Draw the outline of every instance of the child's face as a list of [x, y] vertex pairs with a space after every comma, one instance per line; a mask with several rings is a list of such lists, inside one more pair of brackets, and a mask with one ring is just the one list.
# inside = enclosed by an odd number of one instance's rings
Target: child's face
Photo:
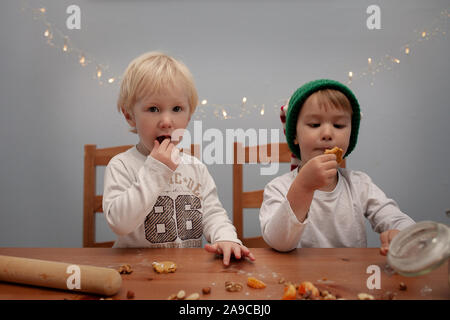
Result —
[[299, 144], [302, 162], [306, 162], [316, 156], [323, 154], [326, 149], [330, 149], [336, 146], [342, 149], [344, 155], [347, 151], [351, 133], [351, 113], [341, 108], [337, 108], [329, 104], [325, 106], [318, 104], [314, 93], [305, 102], [298, 116], [296, 131], [297, 135], [294, 143]]
[[[159, 93], [151, 94], [140, 100], [134, 105], [132, 113], [124, 113], [129, 124], [136, 129], [140, 139], [140, 143], [146, 148], [148, 152], [151, 152], [154, 146], [154, 141], [164, 136], [171, 137], [173, 132], [177, 129], [185, 129], [190, 121], [190, 110], [188, 97], [186, 89], [181, 84], [178, 80], [174, 85], [162, 89]], [[175, 141], [178, 137], [172, 137], [172, 142], [177, 145], [180, 141]]]

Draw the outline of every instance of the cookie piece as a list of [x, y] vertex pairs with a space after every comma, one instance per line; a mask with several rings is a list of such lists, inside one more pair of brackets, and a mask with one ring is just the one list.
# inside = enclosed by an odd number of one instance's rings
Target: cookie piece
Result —
[[157, 262], [156, 261], [152, 263], [153, 269], [158, 273], [171, 273], [175, 272], [177, 267], [175, 263], [171, 261], [167, 261]]
[[167, 139], [171, 140], [171, 136], [167, 135], [161, 135], [163, 136], [159, 136], [155, 139], [161, 144], [165, 139]]
[[342, 159], [343, 154], [343, 150], [342, 149], [338, 147], [334, 147], [333, 149], [329, 149], [325, 150], [324, 154], [335, 154], [336, 156], [336, 160], [339, 165], [342, 162], [343, 158]]
[[258, 289], [262, 289], [266, 287], [266, 284], [262, 281], [254, 277], [248, 277], [247, 281], [247, 285], [252, 288]]

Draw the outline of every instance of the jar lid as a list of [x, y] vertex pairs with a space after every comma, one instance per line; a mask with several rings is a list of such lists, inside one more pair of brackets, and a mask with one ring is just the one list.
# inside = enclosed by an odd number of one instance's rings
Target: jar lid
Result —
[[450, 230], [446, 225], [430, 221], [424, 221], [415, 224], [401, 231], [392, 241], [390, 245], [387, 257], [388, 264], [398, 273], [405, 276], [416, 276], [425, 274], [433, 270], [438, 267], [448, 259], [450, 255]]

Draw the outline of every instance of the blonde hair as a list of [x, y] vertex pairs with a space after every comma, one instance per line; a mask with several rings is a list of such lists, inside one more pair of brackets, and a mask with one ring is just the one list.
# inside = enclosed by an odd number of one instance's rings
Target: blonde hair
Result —
[[347, 97], [341, 91], [333, 89], [323, 89], [315, 92], [311, 95], [308, 99], [314, 96], [318, 105], [326, 108], [330, 105], [335, 108], [347, 111], [352, 115], [353, 111], [351, 104]]
[[[126, 111], [131, 112], [136, 102], [149, 94], [159, 93], [161, 89], [174, 85], [177, 81], [181, 81], [186, 89], [188, 96], [190, 115], [194, 112], [198, 103], [198, 95], [193, 78], [192, 74], [184, 63], [163, 53], [159, 52], [153, 51], [141, 55], [133, 60], [128, 66], [123, 76], [117, 103], [118, 112]], [[133, 130], [131, 131], [137, 133]]]

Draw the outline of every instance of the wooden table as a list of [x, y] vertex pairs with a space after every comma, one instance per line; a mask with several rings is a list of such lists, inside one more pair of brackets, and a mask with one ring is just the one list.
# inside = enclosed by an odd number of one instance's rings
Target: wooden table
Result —
[[[232, 260], [230, 267], [224, 267], [221, 258], [202, 249], [117, 249], [95, 248], [0, 248], [0, 255], [5, 255], [64, 262], [73, 264], [92, 265], [117, 269], [124, 264], [131, 264], [133, 271], [130, 275], [122, 275], [123, 282], [120, 291], [111, 298], [127, 300], [127, 291], [134, 291], [134, 299], [165, 299], [183, 289], [187, 295], [197, 292], [202, 300], [278, 300], [282, 298], [284, 286], [283, 280], [297, 284], [303, 281], [311, 281], [321, 290], [326, 290], [345, 299], [357, 299], [358, 293], [369, 293], [377, 299], [386, 299], [389, 291], [398, 299], [435, 299], [446, 300], [450, 299], [448, 272], [448, 262], [429, 274], [418, 277], [410, 278], [391, 273], [386, 267], [386, 257], [380, 255], [378, 248], [297, 249], [288, 253], [280, 253], [270, 249], [255, 248], [251, 249], [256, 258], [255, 263], [248, 260]], [[21, 300], [36, 299], [56, 300], [61, 299], [78, 300], [103, 298], [98, 296], [77, 292], [43, 288], [10, 283], [0, 282], [0, 300], [17, 299]], [[177, 272], [168, 274], [158, 274], [153, 271], [152, 261], [173, 260], [177, 265]], [[374, 274], [366, 272], [370, 265], [379, 266], [381, 273], [381, 289], [367, 289], [367, 280]], [[266, 289], [255, 289], [247, 287], [246, 282], [249, 276], [259, 278], [267, 284]], [[243, 290], [239, 292], [229, 292], [225, 290], [224, 281], [236, 281], [243, 284]], [[210, 295], [201, 294], [204, 287], [211, 287]], [[407, 287], [404, 291], [398, 289], [401, 282], [405, 283]]]

